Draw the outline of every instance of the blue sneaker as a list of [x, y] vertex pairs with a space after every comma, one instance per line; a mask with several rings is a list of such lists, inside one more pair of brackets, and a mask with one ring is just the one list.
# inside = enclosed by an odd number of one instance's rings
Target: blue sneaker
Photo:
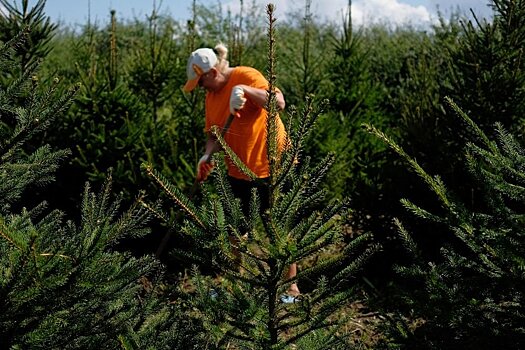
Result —
[[295, 303], [300, 302], [300, 297], [287, 294], [284, 294], [280, 296], [280, 301], [285, 304], [291, 304]]
[[211, 289], [209, 293], [209, 297], [213, 300], [216, 300], [218, 297], [218, 293], [215, 289]]

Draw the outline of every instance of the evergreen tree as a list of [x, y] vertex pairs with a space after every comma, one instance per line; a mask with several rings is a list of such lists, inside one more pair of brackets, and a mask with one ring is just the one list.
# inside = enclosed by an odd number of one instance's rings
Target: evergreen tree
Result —
[[114, 251], [110, 248], [126, 236], [141, 236], [147, 231], [143, 226], [147, 221], [147, 213], [139, 207], [132, 207], [118, 218], [119, 204], [110, 200], [110, 187], [106, 186], [100, 194], [93, 194], [87, 186], [82, 205], [82, 220], [79, 226], [70, 221], [65, 222], [63, 214], [56, 210], [46, 214], [44, 206], [0, 218], [0, 264], [2, 273], [0, 288], [0, 340], [3, 348], [102, 349], [113, 349], [117, 347], [117, 337], [135, 324], [142, 310], [138, 294], [143, 290], [138, 278], [152, 273], [160, 267], [151, 257], [134, 258], [127, 254]]
[[411, 310], [410, 319], [420, 319], [420, 326], [411, 331], [405, 326], [403, 338], [397, 338], [409, 348], [423, 349], [519, 349], [525, 345], [525, 333], [522, 327], [525, 321], [524, 256], [525, 239], [523, 227], [525, 151], [522, 144], [499, 123], [495, 124], [496, 140], [491, 140], [453, 101], [447, 100], [473, 137], [466, 146], [464, 162], [473, 182], [478, 185], [474, 203], [464, 203], [447, 188], [439, 176], [431, 176], [412, 158], [385, 134], [368, 125], [369, 130], [389, 144], [424, 181], [439, 200], [441, 210], [432, 212], [406, 199], [402, 200], [403, 205], [415, 216], [440, 229], [445, 242], [439, 248], [439, 256], [432, 257], [418, 242], [419, 232], [410, 233], [405, 224], [397, 219], [396, 224], [407, 248], [414, 258], [413, 265], [398, 266], [397, 271], [405, 277], [410, 290], [405, 289], [403, 295], [405, 310]]
[[[76, 89], [72, 89], [62, 97], [57, 93], [58, 79], [51, 88], [45, 89], [39, 88], [38, 79], [33, 75], [37, 65], [27, 66], [19, 78], [15, 79], [6, 87], [0, 90], [0, 213], [5, 215], [11, 212], [13, 206], [19, 202], [23, 194], [49, 183], [52, 179], [59, 164], [68, 154], [67, 150], [54, 151], [47, 145], [32, 145], [30, 141], [47, 129], [70, 104]], [[0, 48], [0, 67], [3, 72], [11, 72], [18, 69], [16, 62], [16, 48], [27, 39], [26, 32], [22, 32]], [[19, 96], [25, 96], [22, 102]]]
[[500, 122], [506, 128], [513, 132], [523, 132], [523, 117], [525, 110], [525, 100], [524, 91], [525, 79], [523, 53], [523, 48], [525, 44], [525, 0], [493, 0], [491, 6], [494, 10], [494, 15], [492, 21], [478, 18], [463, 24], [463, 34], [459, 37], [457, 49], [450, 53], [456, 74], [451, 74], [449, 89], [445, 90], [447, 96], [453, 98], [478, 125], [484, 132], [490, 132], [495, 122]]
[[290, 24], [280, 26], [279, 31], [281, 37], [286, 37], [288, 42], [293, 42], [297, 44], [293, 45], [287, 45], [280, 48], [280, 56], [287, 65], [280, 65], [279, 75], [283, 90], [286, 91], [287, 100], [287, 104], [299, 106], [303, 104], [307, 96], [314, 95], [319, 95], [319, 91], [331, 90], [333, 86], [326, 87], [328, 81], [327, 62], [326, 52], [330, 51], [330, 40], [333, 33], [329, 28], [325, 28], [315, 22], [314, 15], [311, 10], [311, 0], [305, 0], [304, 14], [297, 12], [287, 16], [289, 19]]
[[24, 42], [20, 42], [15, 51], [21, 69], [17, 72], [22, 72], [37, 63], [48, 55], [52, 48], [50, 43], [57, 28], [57, 25], [51, 22], [49, 17], [45, 16], [44, 11], [46, 0], [39, 0], [31, 8], [29, 5], [29, 0], [22, 0], [20, 6], [16, 5], [18, 1], [0, 0], [0, 4], [5, 12], [0, 17], [0, 42], [4, 43], [10, 40], [21, 32], [27, 31], [28, 37]]
[[[291, 112], [289, 127], [290, 146], [279, 155], [277, 150], [275, 93], [273, 89], [275, 81], [274, 70], [275, 48], [273, 6], [268, 5], [269, 28], [269, 94], [267, 130], [268, 155], [270, 164], [270, 203], [267, 211], [261, 212], [259, 194], [253, 190], [249, 213], [244, 214], [238, 200], [234, 198], [226, 176], [225, 163], [216, 156], [217, 171], [213, 176], [213, 184], [204, 184], [201, 204], [191, 200], [163, 175], [150, 166], [145, 167], [148, 174], [164, 189], [184, 214], [184, 222], [174, 224], [179, 231], [191, 239], [193, 245], [190, 250], [175, 250], [176, 254], [203, 267], [210, 265], [221, 278], [215, 279], [201, 275], [196, 268], [193, 275], [195, 317], [201, 320], [217, 347], [224, 348], [227, 344], [244, 349], [281, 349], [308, 344], [314, 349], [330, 349], [346, 346], [348, 340], [341, 327], [349, 318], [336, 314], [356, 292], [348, 280], [362, 265], [375, 248], [365, 245], [369, 235], [358, 236], [345, 245], [342, 239], [343, 224], [348, 214], [347, 204], [336, 199], [327, 200], [321, 185], [334, 159], [332, 154], [314, 164], [302, 154], [307, 138], [323, 108], [314, 106], [310, 98], [297, 121], [297, 112]], [[299, 280], [314, 283], [306, 294], [306, 287], [300, 302], [285, 305], [279, 300], [290, 284]], [[251, 172], [226, 145], [219, 131], [216, 127], [213, 131], [227, 156], [247, 175], [258, 181]], [[285, 279], [287, 267], [294, 262], [300, 262], [302, 267], [295, 278]], [[166, 215], [156, 211], [161, 217]]]
[[392, 121], [386, 118], [380, 102], [385, 99], [378, 80], [372, 72], [373, 55], [366, 41], [366, 31], [362, 28], [356, 30], [352, 23], [351, 1], [348, 1], [347, 11], [342, 21], [342, 31], [330, 37], [329, 58], [330, 63], [326, 68], [330, 82], [327, 88], [320, 91], [321, 95], [330, 100], [329, 111], [322, 118], [316, 134], [315, 142], [310, 146], [309, 153], [315, 155], [318, 149], [324, 152], [329, 151], [337, 153], [337, 161], [333, 170], [329, 175], [328, 184], [330, 191], [336, 196], [345, 196], [349, 193], [353, 193], [353, 203], [356, 210], [354, 214], [356, 221], [371, 213], [363, 209], [369, 206], [370, 199], [377, 197], [379, 170], [377, 166], [385, 161], [378, 161], [382, 156], [384, 146], [370, 138], [362, 131], [361, 123], [368, 122], [390, 128]]
[[[56, 169], [69, 152], [64, 150], [54, 152], [49, 145], [35, 147], [35, 137], [41, 135], [68, 108], [77, 89], [73, 88], [63, 95], [59, 91], [57, 81], [51, 89], [42, 89], [33, 78], [36, 65], [28, 65], [21, 75], [0, 92], [0, 349], [117, 349], [131, 338], [154, 347], [168, 344], [168, 348], [175, 348], [185, 333], [180, 331], [178, 320], [183, 320], [159, 295], [157, 286], [162, 271], [158, 262], [151, 257], [136, 258], [115, 249], [117, 243], [127, 237], [139, 237], [148, 232], [149, 212], [137, 203], [127, 210], [120, 209], [119, 200], [112, 200], [110, 180], [98, 195], [85, 186], [79, 222], [67, 221], [63, 212], [49, 209], [47, 203], [34, 198], [34, 188], [44, 186], [53, 180]], [[26, 36], [24, 32], [0, 48], [0, 66], [3, 72], [12, 72], [18, 69], [15, 49]], [[165, 336], [154, 342], [152, 334]]]

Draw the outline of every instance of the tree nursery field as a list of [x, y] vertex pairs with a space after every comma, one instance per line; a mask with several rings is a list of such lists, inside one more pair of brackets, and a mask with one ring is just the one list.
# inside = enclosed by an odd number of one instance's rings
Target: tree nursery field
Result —
[[[219, 4], [207, 8], [193, 1], [192, 17], [182, 24], [154, 7], [145, 19], [122, 20], [111, 10], [108, 25], [87, 23], [77, 30], [52, 22], [46, 14], [45, 0], [0, 0], [6, 12], [0, 21], [0, 349], [520, 349], [525, 347], [525, 56], [525, 0], [492, 0], [493, 18], [466, 18], [457, 13], [428, 28], [381, 25], [355, 27], [351, 20], [351, 6], [339, 23], [317, 21], [310, 11], [310, 0], [284, 20], [276, 19], [272, 3], [263, 8], [240, 1], [241, 15], [223, 14]], [[244, 210], [228, 182], [225, 157], [256, 184], [259, 180], [231, 149], [217, 125], [210, 132], [222, 148], [213, 155], [214, 167], [207, 181], [196, 183], [196, 169], [206, 142], [204, 88], [185, 93], [187, 57], [199, 47], [213, 47], [218, 43], [226, 44], [230, 67], [251, 66], [267, 78], [266, 159], [269, 167], [267, 208], [258, 191], [251, 191], [248, 210]], [[278, 120], [282, 119], [288, 140], [284, 149], [278, 148]], [[302, 292], [289, 304], [282, 297], [294, 283]], [[278, 91], [283, 93], [287, 107], [278, 110]], [[299, 267], [295, 277], [286, 273], [293, 262]]]

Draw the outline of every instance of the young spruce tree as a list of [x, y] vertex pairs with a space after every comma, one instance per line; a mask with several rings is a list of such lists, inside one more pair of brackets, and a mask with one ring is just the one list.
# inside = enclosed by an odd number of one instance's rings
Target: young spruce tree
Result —
[[[64, 95], [59, 91], [57, 80], [51, 88], [41, 88], [34, 78], [36, 63], [25, 66], [21, 76], [0, 90], [0, 349], [116, 349], [133, 341], [150, 346], [172, 348], [181, 343], [173, 310], [156, 298], [154, 284], [146, 283], [145, 275], [154, 282], [159, 272], [159, 263], [151, 257], [136, 258], [115, 250], [114, 246], [123, 238], [140, 236], [147, 232], [149, 213], [137, 204], [126, 210], [120, 209], [118, 200], [112, 200], [109, 182], [97, 195], [86, 186], [82, 202], [79, 222], [67, 221], [63, 212], [48, 209], [47, 203], [34, 198], [34, 188], [46, 185], [54, 180], [54, 172], [69, 152], [65, 150], [54, 151], [47, 145], [37, 147], [34, 139], [45, 131], [69, 106], [78, 87], [71, 88]], [[18, 72], [16, 49], [28, 38], [27, 32], [23, 32], [0, 47], [0, 67], [3, 73]]]
[[53, 37], [53, 35], [58, 26], [52, 22], [48, 16], [45, 16], [44, 9], [47, 0], [39, 0], [31, 5], [29, 0], [21, 0], [19, 6], [16, 1], [0, 0], [0, 6], [5, 10], [0, 17], [0, 41], [6, 43], [23, 31], [29, 28], [32, 30], [27, 31], [27, 40], [18, 43], [15, 49], [16, 56], [19, 66], [18, 72], [24, 71], [44, 58], [48, 55], [52, 48], [49, 44]]
[[[269, 58], [268, 73], [270, 82], [267, 125], [268, 135], [267, 143], [270, 168], [270, 204], [267, 210], [261, 214], [259, 193], [252, 192], [249, 215], [244, 215], [238, 200], [233, 197], [221, 156], [215, 156], [216, 170], [213, 175], [213, 183], [203, 183], [201, 204], [194, 202], [159, 172], [149, 166], [145, 166], [146, 172], [164, 189], [184, 214], [184, 220], [175, 227], [193, 241], [192, 251], [177, 250], [176, 254], [196, 262], [199, 267], [211, 265], [220, 278], [203, 277], [195, 268], [193, 283], [196, 292], [190, 297], [195, 309], [194, 316], [201, 320], [217, 347], [224, 348], [229, 345], [241, 349], [283, 349], [290, 348], [319, 349], [347, 348], [348, 339], [340, 327], [349, 318], [336, 313], [356, 294], [348, 279], [372, 252], [374, 248], [364, 244], [369, 235], [358, 236], [346, 245], [342, 242], [342, 225], [348, 212], [345, 202], [327, 199], [321, 185], [335, 157], [329, 155], [314, 165], [303, 156], [303, 148], [317, 118], [322, 112], [322, 107], [316, 107], [309, 98], [300, 116], [293, 110], [288, 127], [290, 144], [281, 154], [277, 151], [275, 85], [275, 45], [273, 7], [270, 3], [267, 9], [268, 18]], [[299, 281], [314, 281], [315, 285], [310, 291], [305, 286], [300, 302], [285, 305], [279, 300], [290, 284]], [[228, 157], [254, 181], [258, 180], [226, 145], [219, 129], [215, 128], [213, 132]], [[296, 277], [291, 279], [285, 277], [289, 264], [299, 261], [301, 268]]]
[[[412, 310], [411, 319], [418, 319], [422, 321], [414, 331], [405, 327], [403, 338], [398, 338], [408, 349], [522, 349], [525, 345], [525, 288], [525, 260], [524, 200], [525, 190], [525, 150], [519, 140], [506, 131], [499, 122], [495, 126], [496, 140], [491, 140], [452, 100], [448, 99], [450, 105], [473, 135], [471, 141], [466, 145], [464, 163], [477, 189], [473, 195], [474, 203], [463, 203], [448, 189], [438, 176], [431, 176], [412, 158], [385, 134], [370, 126], [369, 130], [390, 145], [408, 164], [412, 171], [419, 175], [436, 195], [441, 205], [441, 213], [432, 213], [407, 200], [402, 200], [403, 205], [417, 217], [441, 228], [444, 244], [439, 247], [440, 257], [430, 258], [418, 244], [419, 232], [410, 233], [400, 221], [396, 223], [405, 245], [414, 258], [412, 266], [397, 266], [398, 272], [405, 276], [411, 288], [403, 291], [403, 303], [397, 304], [408, 306], [407, 310]], [[398, 323], [395, 328], [401, 330]]]

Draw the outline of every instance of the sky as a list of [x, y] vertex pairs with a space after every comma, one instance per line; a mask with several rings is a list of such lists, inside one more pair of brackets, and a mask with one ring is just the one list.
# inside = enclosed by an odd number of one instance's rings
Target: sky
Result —
[[[352, 22], [357, 25], [364, 25], [376, 22], [386, 22], [394, 24], [404, 24], [425, 25], [437, 20], [438, 9], [445, 15], [450, 14], [452, 10], [458, 10], [469, 16], [471, 8], [478, 18], [490, 18], [493, 10], [488, 6], [493, 0], [352, 0]], [[190, 10], [193, 0], [47, 0], [45, 10], [52, 20], [73, 26], [86, 24], [88, 18], [99, 23], [104, 23], [108, 21], [110, 10], [114, 8], [119, 18], [145, 18], [152, 11], [154, 4], [159, 7], [161, 13], [168, 14], [178, 20], [186, 20], [190, 17]], [[349, 0], [311, 0], [311, 12], [319, 19], [340, 20]], [[253, 1], [264, 9], [269, 2], [273, 3], [276, 8], [274, 15], [278, 20], [286, 17], [286, 13], [299, 10], [304, 8], [306, 0], [244, 0], [245, 6]], [[196, 0], [199, 5], [215, 5], [220, 2], [223, 9], [230, 9], [234, 14], [240, 6], [240, 0]], [[30, 4], [37, 1], [30, 0]]]

